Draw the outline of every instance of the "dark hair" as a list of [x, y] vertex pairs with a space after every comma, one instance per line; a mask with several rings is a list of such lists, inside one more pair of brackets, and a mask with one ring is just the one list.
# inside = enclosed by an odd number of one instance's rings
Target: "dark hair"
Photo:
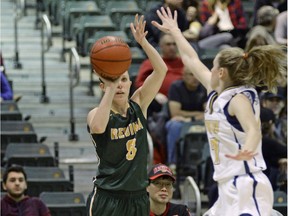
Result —
[[22, 173], [24, 175], [25, 181], [27, 180], [27, 176], [22, 166], [16, 165], [14, 165], [6, 169], [3, 175], [3, 183], [6, 183], [8, 176], [9, 173], [12, 172]]
[[278, 84], [281, 80], [285, 79], [287, 66], [286, 63], [287, 58], [286, 54], [283, 50], [283, 47], [275, 45], [264, 45], [254, 47], [246, 53], [240, 48], [233, 47], [221, 50], [216, 57], [217, 59], [218, 57], [219, 67], [227, 68], [230, 77], [234, 85], [247, 85], [253, 87], [267, 87], [269, 91], [276, 91]]

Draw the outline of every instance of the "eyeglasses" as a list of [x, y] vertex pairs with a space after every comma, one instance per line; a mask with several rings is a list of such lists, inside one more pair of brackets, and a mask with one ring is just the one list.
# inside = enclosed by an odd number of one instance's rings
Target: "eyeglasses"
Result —
[[173, 46], [171, 45], [176, 46], [176, 43], [174, 42], [169, 42], [165, 43], [165, 45], [169, 46]]
[[173, 182], [165, 182], [155, 181], [150, 182], [158, 188], [158, 189], [162, 189], [164, 187], [167, 189], [172, 189], [173, 187]]

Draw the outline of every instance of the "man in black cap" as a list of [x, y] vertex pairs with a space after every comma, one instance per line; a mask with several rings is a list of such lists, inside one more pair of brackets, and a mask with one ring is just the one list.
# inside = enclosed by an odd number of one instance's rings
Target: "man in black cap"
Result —
[[153, 166], [148, 175], [149, 179], [149, 184], [147, 188], [147, 192], [149, 193], [150, 207], [150, 216], [176, 216], [174, 215], [181, 216], [190, 216], [189, 209], [184, 205], [171, 203], [170, 201], [173, 195], [173, 185], [175, 181], [175, 178], [170, 168], [163, 164], [157, 164]]

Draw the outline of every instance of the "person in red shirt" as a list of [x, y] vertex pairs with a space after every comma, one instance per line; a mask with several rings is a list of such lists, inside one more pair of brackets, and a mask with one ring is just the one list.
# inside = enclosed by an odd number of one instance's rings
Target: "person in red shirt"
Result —
[[7, 193], [1, 200], [1, 216], [20, 216], [18, 215], [25, 216], [51, 216], [49, 209], [47, 207], [39, 198], [26, 196], [24, 192], [27, 188], [27, 176], [24, 170], [21, 166], [12, 166], [7, 169], [3, 175], [3, 180], [2, 185], [4, 189]]
[[[164, 34], [161, 34], [159, 44], [160, 48], [160, 52], [163, 59], [168, 68], [168, 70], [165, 78], [159, 91], [154, 100], [148, 109], [148, 115], [146, 116], [151, 116], [155, 112], [159, 112], [161, 109], [163, 104], [167, 102], [167, 97], [170, 86], [174, 81], [182, 79], [182, 74], [184, 66], [181, 59], [178, 55], [178, 52], [175, 41], [171, 35], [162, 33]], [[153, 68], [149, 59], [147, 59], [142, 62], [139, 71], [134, 84], [135, 89], [141, 87], [144, 82], [149, 75], [153, 72]]]
[[147, 187], [147, 192], [149, 193], [150, 207], [150, 212], [149, 216], [155, 216], [159, 215], [164, 216], [190, 216], [189, 210], [186, 205], [179, 204], [175, 204], [170, 202], [172, 198], [173, 194], [173, 185], [175, 181], [175, 178], [170, 168], [163, 164], [160, 163], [153, 166], [149, 172], [148, 177], [149, 175], [149, 184]]

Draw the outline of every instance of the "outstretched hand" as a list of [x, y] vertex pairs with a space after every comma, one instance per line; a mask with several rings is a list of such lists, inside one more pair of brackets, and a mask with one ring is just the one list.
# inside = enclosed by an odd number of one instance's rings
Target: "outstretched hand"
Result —
[[[157, 28], [162, 31], [166, 33], [168, 33], [173, 29], [178, 29], [177, 17], [178, 15], [176, 9], [174, 12], [174, 17], [173, 19], [172, 13], [169, 7], [168, 6], [166, 10], [165, 11], [164, 7], [161, 7], [161, 11], [157, 10], [157, 14], [160, 19], [161, 19], [162, 23], [162, 25], [155, 21], [152, 21], [152, 24]], [[166, 11], [167, 9], [167, 13]]]
[[240, 150], [237, 155], [226, 155], [228, 154], [224, 155], [228, 158], [230, 158], [236, 160], [248, 160], [252, 159], [256, 154], [257, 156], [257, 153], [253, 153], [252, 151], [244, 150]]
[[139, 19], [139, 17], [137, 13], [135, 16], [134, 23], [130, 23], [130, 28], [133, 35], [136, 41], [137, 41], [141, 46], [148, 32], [146, 30], [145, 32], [146, 21], [144, 21], [144, 17], [142, 14]]

